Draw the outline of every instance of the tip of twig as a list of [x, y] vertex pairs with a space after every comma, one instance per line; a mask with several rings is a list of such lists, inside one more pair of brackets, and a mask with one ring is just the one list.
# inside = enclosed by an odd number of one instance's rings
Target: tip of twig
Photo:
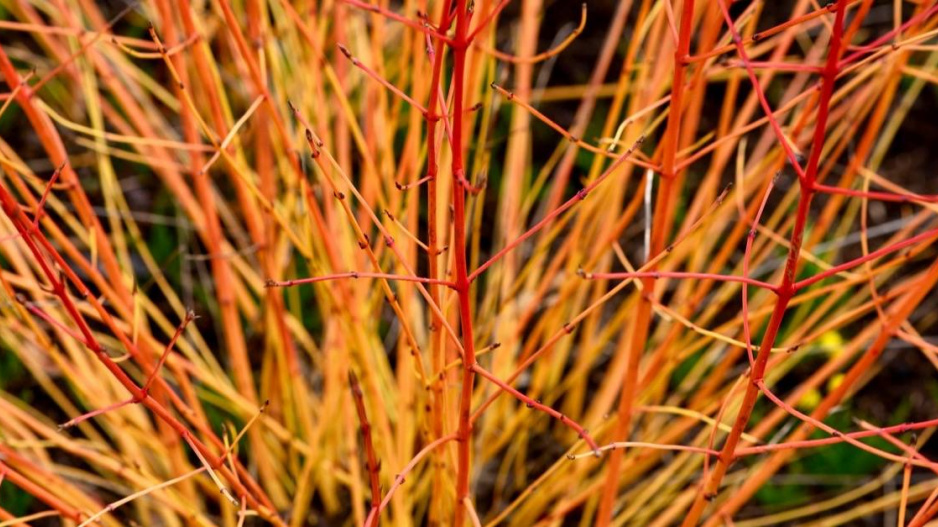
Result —
[[277, 287], [277, 283], [275, 280], [268, 278], [265, 282], [264, 287], [267, 288]]
[[341, 44], [337, 44], [337, 45], [340, 50], [347, 58], [351, 60], [353, 57], [349, 49], [343, 45]]
[[722, 204], [731, 189], [733, 185], [732, 181], [722, 190], [720, 194], [717, 198], [716, 200], [717, 204]]

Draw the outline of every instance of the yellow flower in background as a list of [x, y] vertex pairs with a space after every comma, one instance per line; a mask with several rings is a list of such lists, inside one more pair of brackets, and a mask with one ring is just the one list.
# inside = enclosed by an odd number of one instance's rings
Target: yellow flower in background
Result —
[[842, 383], [844, 379], [844, 373], [838, 373], [829, 378], [827, 385], [827, 391], [831, 392], [837, 389]]
[[844, 344], [843, 338], [839, 332], [831, 330], [833, 331], [828, 331], [821, 335], [817, 342], [820, 349], [832, 355], [840, 353], [842, 351]]
[[795, 405], [799, 409], [805, 411], [811, 411], [819, 405], [822, 399], [821, 392], [815, 388], [811, 388], [806, 391]]

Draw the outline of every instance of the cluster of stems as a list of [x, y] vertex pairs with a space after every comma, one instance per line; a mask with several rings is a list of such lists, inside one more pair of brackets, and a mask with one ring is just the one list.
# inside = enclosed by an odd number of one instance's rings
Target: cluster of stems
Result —
[[[525, 0], [518, 28], [517, 56], [497, 49], [494, 28], [511, 0], [455, 0], [421, 4], [414, 17], [362, 0], [316, 2], [215, 0], [214, 20], [186, 1], [154, 0], [146, 39], [114, 35], [115, 26], [136, 12], [132, 4], [108, 21], [86, 4], [95, 32], [66, 12], [67, 27], [46, 25], [30, 2], [13, 2], [24, 22], [0, 21], [0, 28], [35, 33], [59, 62], [47, 72], [19, 73], [6, 43], [0, 43], [0, 72], [10, 91], [0, 94], [0, 116], [17, 104], [53, 171], [43, 182], [0, 140], [0, 202], [4, 215], [2, 284], [13, 314], [0, 313], [19, 332], [38, 335], [36, 347], [87, 397], [93, 384], [86, 372], [102, 372], [122, 396], [81, 414], [42, 372], [36, 380], [70, 416], [58, 429], [90, 439], [59, 438], [0, 398], [0, 419], [27, 447], [45, 441], [133, 484], [130, 494], [107, 505], [57, 481], [46, 455], [31, 457], [0, 433], [0, 485], [15, 485], [50, 509], [19, 518], [0, 505], [0, 526], [59, 516], [81, 526], [116, 519], [119, 508], [147, 497], [173, 505], [155, 514], [201, 522], [209, 499], [189, 507], [167, 490], [178, 484], [189, 495], [212, 488], [224, 523], [239, 527], [253, 514], [279, 526], [300, 526], [317, 498], [330, 513], [350, 509], [355, 523], [370, 527], [420, 511], [431, 525], [561, 522], [575, 515], [603, 527], [619, 522], [653, 522], [641, 509], [648, 502], [659, 524], [716, 525], [737, 513], [763, 484], [800, 451], [844, 443], [901, 469], [902, 488], [894, 496], [901, 520], [922, 526], [938, 512], [938, 490], [913, 485], [912, 470], [938, 471], [919, 449], [938, 424], [935, 418], [847, 432], [826, 424], [825, 417], [863, 384], [893, 338], [910, 343], [938, 368], [938, 351], [909, 321], [938, 281], [938, 262], [931, 261], [893, 283], [886, 281], [935, 245], [938, 195], [909, 191], [875, 171], [898, 124], [889, 121], [901, 78], [938, 83], [933, 73], [904, 59], [889, 64], [889, 92], [881, 96], [858, 88], [889, 57], [920, 50], [938, 68], [938, 4], [919, 2], [905, 21], [900, 3], [891, 31], [853, 47], [872, 0], [837, 0], [820, 7], [801, 0], [783, 22], [756, 32], [757, 2], [731, 14], [732, 1], [619, 1], [588, 85], [533, 90], [534, 66], [559, 58], [590, 30], [585, 3], [565, 36], [538, 53], [540, 0]], [[216, 321], [217, 351], [201, 338], [194, 310], [182, 307], [133, 222], [114, 219], [130, 210], [109, 160], [111, 155], [147, 165], [178, 201], [205, 253], [206, 300]], [[102, 453], [112, 443], [134, 443], [101, 435], [92, 418], [110, 431], [144, 421], [135, 411], [151, 417], [170, 475], [161, 482]], [[856, 321], [874, 321], [786, 395], [776, 383], [816, 341]], [[567, 431], [568, 450], [540, 475], [511, 465], [531, 458], [537, 414]], [[72, 129], [97, 155], [108, 221], [91, 201], [57, 124]], [[88, 103], [89, 127], [43, 99], [44, 90], [70, 81], [95, 94], [94, 79], [108, 95]], [[488, 130], [503, 107], [512, 112], [499, 189], [478, 168], [492, 162]], [[830, 229], [843, 240], [853, 217], [859, 216], [862, 255], [831, 265], [817, 249]], [[176, 314], [171, 324], [131, 276], [130, 237]], [[905, 217], [888, 242], [870, 249], [869, 202], [896, 207]], [[529, 164], [534, 125], [557, 134], [559, 143], [537, 175]], [[704, 130], [707, 83], [726, 82], [726, 96], [715, 131]], [[279, 46], [320, 67], [300, 89], [286, 82], [300, 68], [276, 59]], [[477, 510], [473, 483], [493, 465], [496, 510]], [[555, 123], [543, 102], [552, 98], [580, 103], [570, 127]], [[800, 63], [786, 56], [801, 27], [821, 30]], [[236, 105], [220, 80], [218, 57], [228, 57], [241, 81]], [[605, 83], [631, 16], [637, 17], [616, 84]], [[202, 403], [207, 401], [247, 423], [218, 432]], [[140, 100], [160, 100], [178, 123], [178, 139], [160, 137], [172, 127]], [[599, 141], [585, 135], [600, 98], [610, 99]], [[156, 63], [171, 82], [160, 87], [130, 60]], [[807, 409], [800, 397], [839, 375], [819, 402]], [[851, 142], [860, 128], [846, 99], [867, 113], [869, 131]], [[732, 470], [737, 459], [765, 457], [741, 479]], [[792, 76], [792, 87], [775, 103], [773, 77]], [[481, 220], [490, 197], [499, 203], [494, 227]], [[313, 336], [303, 322], [312, 310], [326, 329]], [[588, 156], [590, 167], [572, 189], [579, 156]], [[385, 42], [401, 38], [401, 57], [381, 51]], [[133, 433], [142, 446], [151, 431], [148, 423]], [[144, 319], [164, 328], [160, 342]], [[146, 76], [140, 90], [122, 83]], [[65, 47], [48, 35], [78, 39]], [[770, 410], [753, 420], [760, 399]], [[61, 353], [45, 334], [62, 337]], [[785, 332], [793, 319], [807, 328]], [[715, 323], [735, 308], [733, 321]], [[310, 303], [297, 286], [314, 291]], [[899, 435], [921, 433], [909, 444]]]

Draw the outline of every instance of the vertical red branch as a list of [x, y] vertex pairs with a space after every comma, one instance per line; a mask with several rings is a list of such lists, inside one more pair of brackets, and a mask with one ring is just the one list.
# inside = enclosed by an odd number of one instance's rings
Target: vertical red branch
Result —
[[456, 7], [456, 25], [454, 38], [450, 45], [453, 55], [452, 87], [453, 91], [452, 172], [454, 180], [452, 187], [454, 232], [453, 246], [455, 269], [455, 287], [458, 297], [460, 323], [464, 353], [462, 364], [463, 370], [458, 419], [457, 440], [458, 444], [456, 501], [454, 525], [460, 527], [465, 523], [465, 499], [469, 494], [471, 427], [470, 417], [472, 395], [475, 373], [475, 353], [469, 292], [470, 284], [467, 267], [466, 238], [465, 187], [457, 182], [465, 179], [463, 152], [465, 62], [468, 45], [468, 16], [466, 0], [458, 0]]
[[[427, 253], [429, 278], [436, 279], [440, 277], [439, 262], [440, 249], [438, 240], [437, 189], [438, 162], [437, 157], [437, 124], [440, 119], [439, 107], [440, 81], [442, 73], [444, 56], [443, 49], [436, 51], [436, 46], [443, 46], [441, 38], [435, 43], [428, 34], [426, 38], [427, 52], [432, 64], [432, 69], [428, 100], [424, 116], [427, 129], [427, 162], [425, 178], [427, 182]], [[431, 381], [432, 400], [431, 405], [431, 427], [434, 438], [443, 437], [446, 402], [445, 377], [442, 373], [446, 362], [444, 341], [442, 332], [443, 320], [433, 311], [430, 329], [430, 348], [433, 377]], [[434, 451], [433, 487], [435, 499], [431, 503], [429, 514], [431, 525], [443, 524], [445, 512], [442, 499], [444, 495], [445, 471], [445, 457], [443, 451]], [[450, 23], [448, 3], [441, 2], [438, 28], [447, 28]], [[429, 292], [432, 300], [436, 305], [440, 305], [440, 288], [435, 284], [430, 283]]]
[[[836, 15], [827, 58], [823, 72], [811, 152], [803, 177], [799, 177], [800, 195], [782, 280], [777, 290], [778, 297], [755, 360], [749, 373], [750, 377], [738, 415], [720, 453], [714, 470], [701, 489], [683, 523], [684, 527], [696, 525], [706, 506], [707, 502], [714, 499], [725, 474], [735, 457], [735, 451], [753, 410], [760, 390], [759, 386], [764, 378], [767, 363], [789, 303], [795, 292], [795, 280], [803, 236], [815, 187], [820, 157], [823, 150], [826, 128], [842, 42], [846, 0], [837, 0]], [[755, 89], [762, 90], [747, 59], [741, 38], [735, 28], [724, 1], [720, 0], [720, 5], [731, 31], [741, 58], [744, 62]], [[785, 142], [785, 137], [779, 137], [780, 141]]]

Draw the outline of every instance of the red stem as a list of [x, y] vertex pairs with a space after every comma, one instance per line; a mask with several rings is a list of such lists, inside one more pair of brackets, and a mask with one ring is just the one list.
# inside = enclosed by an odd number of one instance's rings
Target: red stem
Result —
[[912, 17], [901, 25], [887, 32], [869, 44], [859, 48], [859, 50], [845, 57], [837, 66], [841, 68], [855, 61], [867, 53], [875, 50], [889, 42], [896, 34], [904, 31], [915, 24], [930, 17], [938, 11], [938, 4], [934, 4], [931, 8]]
[[[846, 442], [860, 449], [868, 452], [887, 460], [900, 463], [905, 462], [924, 467], [934, 470], [938, 470], [938, 465], [928, 460], [908, 460], [904, 458], [860, 442], [851, 436], [843, 433], [829, 426], [822, 421], [814, 418], [799, 411], [780, 398], [765, 386], [764, 381], [760, 381], [757, 383], [760, 390], [768, 399], [794, 417], [811, 426], [834, 436], [842, 438]], [[877, 434], [882, 434], [878, 429]]]
[[766, 289], [775, 292], [776, 286], [765, 282], [743, 276], [725, 275], [710, 273], [688, 272], [648, 271], [646, 272], [625, 272], [603, 273], [584, 273], [583, 278], [589, 279], [624, 280], [628, 279], [641, 278], [659, 279], [663, 278], [712, 280], [726, 282], [733, 282], [745, 284]]
[[[785, 450], [799, 450], [827, 446], [845, 442], [855, 444], [857, 440], [872, 437], [881, 437], [888, 440], [894, 434], [900, 434], [912, 431], [932, 428], [938, 426], [938, 418], [919, 422], [907, 423], [885, 427], [878, 427], [847, 433], [838, 431], [827, 427], [832, 436], [824, 438], [768, 444], [749, 447], [738, 448], [735, 454], [736, 458], [770, 453]], [[672, 445], [631, 442], [633, 446], [669, 450], [678, 450], [694, 452], [709, 455], [719, 455], [719, 452], [707, 447], [697, 447], [681, 445]], [[915, 465], [938, 470], [938, 465], [920, 454], [913, 457], [922, 462]], [[600, 452], [616, 450], [618, 443], [612, 443], [599, 447]], [[873, 453], [882, 457], [883, 451], [876, 448]], [[887, 453], [886, 459], [895, 460], [896, 456]], [[576, 459], [583, 457], [582, 453], [571, 458]]]
[[879, 249], [863, 256], [836, 266], [793, 284], [792, 288], [796, 291], [798, 291], [834, 275], [885, 255], [902, 249], [928, 239], [938, 236], [938, 228], [927, 231], [915, 236], [888, 246]]
[[527, 406], [548, 414], [576, 432], [578, 436], [586, 442], [597, 456], [599, 456], [599, 449], [598, 445], [589, 434], [587, 430], [577, 423], [556, 410], [537, 401], [522, 393], [483, 368], [476, 364], [473, 368], [476, 372], [498, 386], [502, 390], [510, 394], [526, 404]]
[[[438, 223], [437, 204], [438, 200], [436, 179], [438, 174], [437, 145], [437, 123], [441, 117], [438, 111], [440, 92], [439, 86], [443, 68], [444, 49], [437, 53], [432, 39], [425, 35], [426, 51], [431, 64], [431, 79], [428, 98], [427, 111], [424, 115], [427, 131], [427, 160], [425, 177], [414, 183], [399, 188], [403, 190], [427, 182], [427, 252], [429, 277], [436, 280], [440, 275], [437, 233]], [[431, 383], [432, 399], [432, 427], [433, 437], [442, 438], [445, 430], [444, 422], [446, 410], [446, 376], [435, 375]], [[430, 329], [430, 347], [432, 372], [442, 372], [446, 362], [444, 342], [440, 334], [444, 322], [440, 313], [433, 311]], [[443, 496], [447, 478], [444, 472], [444, 464], [443, 453], [436, 453], [437, 459], [434, 465], [432, 487], [434, 496]], [[430, 506], [429, 517], [431, 524], [442, 524], [447, 513], [442, 499], [434, 499]], [[446, 2], [440, 4], [439, 27], [449, 27], [450, 23]], [[436, 305], [440, 305], [440, 289], [434, 284], [429, 284], [429, 291], [431, 299]], [[436, 43], [442, 47], [442, 41]]]
[[846, 437], [858, 439], [886, 434], [900, 434], [910, 431], [924, 429], [938, 426], [938, 418], [914, 423], [906, 423], [870, 430], [866, 430], [848, 433], [842, 433], [831, 437], [809, 440], [796, 441], [740, 448], [736, 452], [737, 457], [752, 455], [776, 451], [818, 447], [846, 441]]
[[400, 89], [385, 79], [376, 72], [363, 64], [359, 59], [352, 55], [348, 48], [338, 43], [339, 50], [351, 61], [353, 65], [361, 70], [367, 75], [381, 84], [394, 94], [408, 103], [418, 110], [422, 114], [426, 115], [427, 111], [424, 107]]
[[466, 53], [469, 43], [467, 39], [468, 19], [466, 0], [458, 0], [456, 7], [456, 27], [454, 41], [450, 44], [453, 54], [452, 84], [453, 88], [452, 173], [455, 180], [453, 186], [453, 241], [455, 272], [455, 288], [457, 293], [464, 354], [462, 384], [459, 405], [457, 437], [458, 446], [457, 463], [456, 503], [454, 521], [454, 527], [463, 527], [465, 520], [465, 500], [469, 494], [471, 433], [470, 413], [476, 362], [470, 304], [470, 281], [467, 269], [466, 237], [465, 188], [456, 181], [464, 179], [463, 142], [463, 116]]
[[457, 440], [457, 436], [452, 434], [437, 439], [428, 444], [414, 456], [404, 469], [395, 476], [395, 481], [388, 490], [380, 505], [380, 509], [386, 508], [390, 502], [393, 494], [405, 481], [407, 476], [414, 468], [420, 460], [437, 447], [452, 440]]
[[88, 412], [57, 426], [61, 431], [75, 426], [85, 421], [114, 410], [119, 409], [136, 402], [134, 398], [131, 398]]
[[861, 198], [892, 202], [909, 203], [919, 202], [920, 203], [938, 203], [938, 195], [920, 195], [911, 193], [907, 194], [892, 193], [888, 192], [865, 191], [843, 188], [820, 184], [814, 184], [815, 191], [830, 194], [835, 194]]
[[54, 318], [34, 304], [26, 301], [23, 298], [23, 303], [28, 310], [45, 321], [87, 346], [88, 344], [84, 337], [58, 320]]
[[[845, 0], [838, 0], [834, 25], [823, 75], [811, 152], [806, 169], [802, 170], [795, 160], [791, 149], [774, 118], [770, 119], [779, 141], [785, 149], [798, 173], [801, 190], [782, 281], [777, 290], [778, 297], [757, 355], [749, 373], [750, 378], [735, 422], [727, 437], [714, 470], [697, 495], [693, 504], [682, 525], [688, 527], [696, 525], [705, 508], [708, 501], [714, 498], [727, 471], [735, 456], [735, 450], [753, 411], [769, 358], [777, 337], [788, 305], [795, 292], [795, 279], [804, 230], [806, 226], [821, 154], [823, 148], [830, 105], [836, 77], [844, 26]], [[724, 0], [719, 0], [720, 7], [742, 60], [746, 63], [750, 79], [767, 115], [772, 116], [771, 109], [749, 63], [742, 42]]]
[[38, 228], [40, 220], [44, 214], [44, 207], [54, 185], [65, 165], [64, 163], [54, 171], [46, 185], [39, 201], [36, 207], [34, 215], [33, 226], [34, 228]]
[[195, 314], [191, 311], [187, 311], [186, 315], [183, 321], [177, 328], [170, 340], [167, 344], [160, 358], [147, 379], [142, 389], [143, 392], [148, 392], [152, 384], [158, 375], [160, 370], [164, 364], [177, 341], [185, 330], [189, 323], [196, 318]]
[[453, 44], [451, 40], [427, 24], [418, 22], [376, 5], [356, 0], [339, 0], [342, 2], [364, 10], [379, 14], [389, 19], [397, 21], [432, 37], [443, 41], [449, 44]]
[[498, 5], [489, 12], [470, 33], [466, 39], [471, 43], [477, 35], [506, 7], [512, 0], [501, 0]]

